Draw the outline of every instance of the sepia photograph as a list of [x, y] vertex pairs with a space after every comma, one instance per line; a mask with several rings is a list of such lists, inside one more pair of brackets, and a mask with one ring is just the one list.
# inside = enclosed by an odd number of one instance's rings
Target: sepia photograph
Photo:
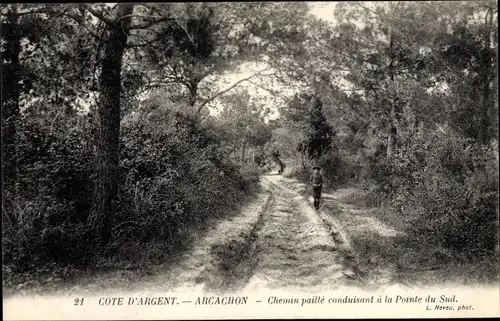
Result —
[[4, 320], [284, 318], [439, 317], [500, 316], [499, 270], [498, 1], [477, 1], [186, 2], [74, 3], [12, 3], [0, 5], [1, 67], [2, 270]]

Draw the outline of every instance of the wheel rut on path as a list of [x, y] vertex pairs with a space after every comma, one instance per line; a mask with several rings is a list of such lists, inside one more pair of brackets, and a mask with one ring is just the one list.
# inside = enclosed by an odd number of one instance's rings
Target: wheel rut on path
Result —
[[256, 240], [258, 251], [258, 258], [252, 274], [244, 289], [248, 290], [265, 289], [285, 289], [301, 291], [318, 291], [336, 289], [343, 285], [345, 278], [345, 268], [342, 264], [343, 258], [327, 228], [314, 210], [306, 203], [301, 195], [283, 186], [280, 182], [280, 176], [268, 176], [263, 178], [265, 186], [272, 191], [274, 198], [274, 205], [264, 214], [262, 225], [258, 231]]

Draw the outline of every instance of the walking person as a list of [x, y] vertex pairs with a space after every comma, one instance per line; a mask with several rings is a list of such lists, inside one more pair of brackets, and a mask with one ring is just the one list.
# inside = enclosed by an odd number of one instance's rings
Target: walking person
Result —
[[312, 174], [310, 178], [310, 182], [312, 183], [314, 206], [316, 210], [319, 209], [321, 195], [323, 182], [323, 178], [321, 172], [321, 168], [318, 166], [314, 166]]

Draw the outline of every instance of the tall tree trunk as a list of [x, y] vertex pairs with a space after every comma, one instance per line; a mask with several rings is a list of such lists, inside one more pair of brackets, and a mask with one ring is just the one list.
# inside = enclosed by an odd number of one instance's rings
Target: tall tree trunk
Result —
[[[396, 110], [395, 101], [393, 100], [390, 107], [389, 128], [388, 136], [387, 141], [387, 145], [386, 156], [391, 157], [394, 151], [395, 147], [397, 143], [397, 128], [395, 123], [396, 121]], [[392, 84], [394, 78], [393, 65], [394, 61], [393, 46], [392, 23], [393, 11], [393, 5], [390, 0], [388, 3], [389, 8], [388, 10], [389, 14], [388, 25], [388, 47], [389, 65], [388, 67], [390, 83]]]
[[118, 4], [117, 15], [114, 23], [108, 26], [106, 44], [105, 42], [100, 81], [100, 93], [98, 111], [99, 126], [97, 148], [97, 173], [94, 199], [94, 203], [88, 221], [90, 227], [95, 234], [94, 240], [98, 246], [109, 242], [111, 234], [111, 224], [113, 217], [117, 192], [117, 174], [119, 158], [118, 153], [118, 148], [120, 129], [120, 104], [122, 59], [128, 38], [128, 29], [130, 25], [130, 18], [126, 18], [119, 21], [120, 17], [132, 14], [134, 4]]
[[19, 86], [20, 76], [20, 66], [19, 57], [21, 49], [20, 44], [20, 30], [17, 11], [17, 4], [12, 3], [2, 30], [3, 37], [5, 41], [4, 49], [1, 55], [1, 74], [2, 86], [1, 84], [2, 142], [1, 150], [2, 156], [2, 192], [6, 187], [14, 185], [17, 178], [16, 127], [19, 116], [19, 102], [20, 90]]
[[491, 64], [492, 60], [491, 49], [491, 39], [490, 30], [492, 29], [493, 19], [493, 10], [490, 8], [486, 14], [485, 21], [485, 32], [484, 36], [486, 45], [481, 55], [481, 61], [480, 61], [482, 80], [482, 103], [479, 133], [478, 139], [481, 144], [487, 144], [489, 141], [489, 130], [490, 124], [489, 120], [490, 114], [489, 112], [490, 108], [490, 76], [492, 68]]

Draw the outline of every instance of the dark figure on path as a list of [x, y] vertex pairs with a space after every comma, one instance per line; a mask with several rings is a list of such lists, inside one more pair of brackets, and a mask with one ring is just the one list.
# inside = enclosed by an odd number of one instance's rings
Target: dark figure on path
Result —
[[320, 167], [316, 166], [314, 167], [313, 168], [313, 172], [310, 178], [310, 182], [312, 183], [313, 192], [314, 204], [315, 209], [319, 209], [321, 195], [322, 189], [323, 179], [322, 175], [320, 171]]
[[284, 171], [285, 166], [283, 162], [279, 161], [279, 166], [278, 175], [282, 175]]
[[280, 153], [278, 151], [274, 151], [272, 154], [272, 156], [274, 160], [278, 165], [279, 167], [277, 175], [282, 175], [284, 171], [285, 167], [285, 165], [280, 159]]

